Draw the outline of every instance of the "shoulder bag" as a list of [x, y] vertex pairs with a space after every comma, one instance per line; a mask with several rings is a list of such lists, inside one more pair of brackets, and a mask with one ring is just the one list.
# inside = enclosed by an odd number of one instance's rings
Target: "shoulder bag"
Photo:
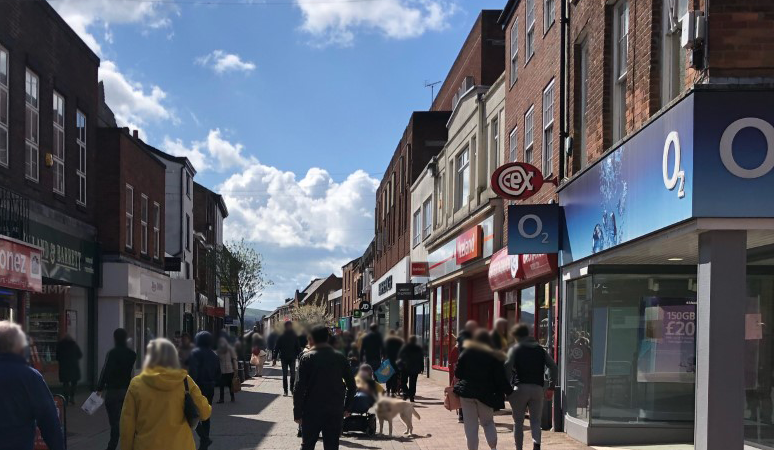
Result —
[[189, 426], [193, 429], [197, 427], [200, 421], [200, 414], [198, 408], [195, 403], [189, 391], [188, 380], [187, 375], [184, 381], [185, 392], [184, 403], [184, 415]]

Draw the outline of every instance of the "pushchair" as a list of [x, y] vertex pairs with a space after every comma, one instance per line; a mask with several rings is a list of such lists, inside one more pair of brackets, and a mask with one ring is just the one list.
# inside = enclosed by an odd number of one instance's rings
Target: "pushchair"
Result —
[[369, 436], [376, 435], [376, 415], [369, 412], [370, 408], [375, 404], [375, 397], [363, 392], [358, 392], [355, 396], [352, 404], [350, 416], [344, 418], [342, 429], [342, 433], [353, 432], [362, 432]]

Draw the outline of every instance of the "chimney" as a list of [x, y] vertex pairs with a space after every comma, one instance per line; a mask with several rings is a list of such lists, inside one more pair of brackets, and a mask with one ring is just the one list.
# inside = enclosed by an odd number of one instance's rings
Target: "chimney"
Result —
[[134, 138], [137, 139], [139, 139], [138, 132], [137, 128], [136, 130], [135, 128], [132, 133]]

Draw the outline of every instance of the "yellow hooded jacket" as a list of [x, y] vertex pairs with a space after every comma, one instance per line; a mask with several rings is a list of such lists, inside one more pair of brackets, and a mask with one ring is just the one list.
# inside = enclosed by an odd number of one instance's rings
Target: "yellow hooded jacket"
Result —
[[199, 410], [201, 420], [208, 420], [211, 414], [211, 407], [197, 385], [187, 374], [186, 370], [157, 367], [149, 367], [132, 379], [124, 401], [120, 422], [120, 441], [122, 450], [196, 450], [191, 430], [184, 416], [184, 402], [185, 388], [183, 380], [187, 377], [190, 394]]

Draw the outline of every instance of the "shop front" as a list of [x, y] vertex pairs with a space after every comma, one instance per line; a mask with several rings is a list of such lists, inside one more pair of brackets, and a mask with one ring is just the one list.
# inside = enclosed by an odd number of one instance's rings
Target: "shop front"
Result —
[[381, 277], [373, 283], [371, 296], [373, 316], [369, 317], [369, 323], [378, 323], [383, 334], [391, 330], [402, 330], [404, 325], [401, 310], [401, 303], [397, 296], [397, 290], [398, 284], [404, 284], [409, 282], [410, 266], [410, 258], [406, 256]]
[[[42, 270], [41, 265], [42, 249], [0, 234], [0, 320], [7, 320], [22, 324], [25, 330], [29, 330], [29, 299], [31, 295], [42, 291]], [[54, 347], [59, 338], [59, 322], [53, 323], [55, 318], [51, 318], [52, 322], [40, 323], [41, 330], [54, 329], [47, 333], [53, 337], [42, 339], [41, 345], [52, 339]], [[39, 360], [35, 359], [36, 368], [42, 368]], [[37, 327], [37, 323], [33, 320], [33, 324]], [[43, 354], [45, 359], [49, 354]]]
[[559, 196], [565, 219], [561, 256], [563, 311], [562, 381], [566, 432], [589, 445], [612, 445], [693, 442], [698, 449], [774, 448], [772, 401], [774, 382], [774, 337], [769, 326], [774, 316], [774, 195], [774, 123], [774, 92], [694, 91], [624, 143], [561, 188]]

